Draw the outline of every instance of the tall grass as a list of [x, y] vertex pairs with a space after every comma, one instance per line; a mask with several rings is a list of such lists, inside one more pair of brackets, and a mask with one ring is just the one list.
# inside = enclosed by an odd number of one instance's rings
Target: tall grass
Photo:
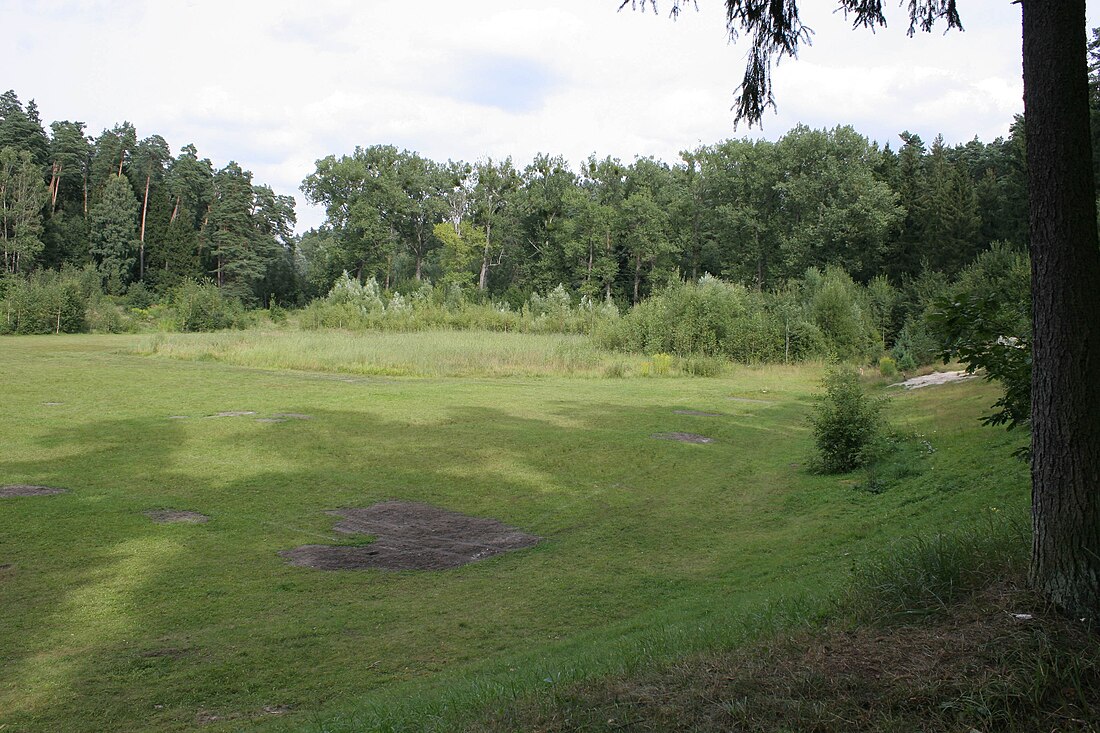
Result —
[[[646, 357], [614, 353], [597, 347], [585, 336], [562, 334], [526, 334], [479, 331], [393, 332], [349, 332], [332, 330], [311, 332], [267, 332], [255, 331], [211, 334], [160, 334], [141, 340], [134, 353], [188, 360], [209, 360], [250, 367], [346, 373], [379, 376], [465, 377], [542, 376], [616, 377], [643, 374]], [[681, 372], [695, 373], [697, 363], [684, 360]], [[720, 371], [716, 366], [707, 375]]]
[[894, 620], [899, 618], [930, 615], [945, 610], [964, 595], [1011, 576], [1022, 577], [1027, 565], [1030, 529], [1021, 517], [1006, 518], [992, 507], [986, 520], [947, 532], [919, 535], [897, 541], [855, 568], [852, 587], [847, 600], [859, 617], [875, 620]]

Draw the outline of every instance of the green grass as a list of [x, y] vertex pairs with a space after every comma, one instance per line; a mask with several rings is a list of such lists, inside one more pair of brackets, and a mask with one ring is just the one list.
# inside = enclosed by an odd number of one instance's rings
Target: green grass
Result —
[[617, 370], [625, 375], [640, 371], [644, 359], [597, 349], [586, 336], [521, 334], [486, 331], [393, 332], [275, 331], [267, 332], [226, 332], [211, 334], [161, 334], [140, 340], [135, 353], [180, 359], [223, 362], [240, 366], [347, 373], [360, 375], [445, 377], [458, 376], [504, 377], [519, 376], [605, 376]]
[[[217, 717], [206, 729], [270, 727], [279, 730], [452, 730], [454, 720], [502, 700], [713, 646], [732, 646], [791, 617], [811, 616], [843, 585], [851, 567], [900, 534], [970, 523], [994, 507], [1019, 514], [1027, 504], [1025, 465], [1007, 456], [1019, 437], [982, 427], [976, 419], [997, 396], [992, 386], [971, 382], [900, 394], [890, 408], [898, 428], [923, 435], [936, 447], [921, 467], [876, 496], [859, 488], [860, 476], [813, 476], [805, 468], [813, 443], [804, 419], [821, 374], [817, 367], [732, 368], [719, 377], [583, 379], [635, 358], [597, 352], [578, 338], [505, 334], [242, 334], [183, 337], [26, 337], [1, 341], [6, 380], [0, 424], [0, 482], [67, 486], [70, 494], [0, 502], [0, 589], [0, 730], [188, 730]], [[501, 520], [545, 538], [538, 546], [442, 573], [324, 572], [286, 566], [278, 550], [339, 539], [325, 510], [398, 498]], [[141, 514], [149, 508], [195, 509], [212, 517], [202, 525], [156, 525]], [[716, 439], [710, 446], [653, 440], [653, 433], [696, 432]], [[304, 413], [313, 418], [266, 425], [254, 420], [276, 413]], [[233, 409], [256, 411], [256, 416], [206, 418]], [[718, 418], [673, 414], [679, 409], [724, 413]], [[408, 373], [431, 379], [369, 376]]]

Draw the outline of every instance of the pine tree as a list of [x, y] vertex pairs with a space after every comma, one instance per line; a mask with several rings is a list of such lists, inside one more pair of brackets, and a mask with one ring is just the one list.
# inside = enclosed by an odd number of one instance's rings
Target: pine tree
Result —
[[41, 212], [47, 199], [47, 190], [41, 176], [41, 170], [35, 163], [31, 152], [8, 147], [0, 150], [0, 246], [3, 256], [3, 266], [0, 272], [17, 273], [30, 269], [42, 251], [43, 245], [41, 238], [43, 227]]
[[138, 244], [137, 237], [139, 205], [128, 180], [122, 175], [109, 178], [98, 200], [89, 212], [89, 250], [110, 290], [120, 293], [132, 279]]
[[264, 277], [264, 262], [252, 219], [253, 191], [251, 174], [232, 161], [215, 175], [213, 183], [213, 199], [210, 206], [209, 218], [205, 232], [216, 267], [215, 272], [217, 284], [231, 294], [247, 302], [255, 298], [254, 285]]

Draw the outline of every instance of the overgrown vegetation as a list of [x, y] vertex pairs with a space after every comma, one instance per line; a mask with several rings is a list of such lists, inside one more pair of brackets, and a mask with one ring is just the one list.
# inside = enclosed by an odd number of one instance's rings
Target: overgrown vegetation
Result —
[[982, 371], [986, 380], [999, 382], [1004, 394], [994, 405], [995, 412], [984, 419], [987, 424], [1006, 425], [1009, 429], [1027, 424], [1030, 418], [1031, 392], [1031, 316], [1030, 265], [1027, 257], [1001, 244], [980, 255], [960, 276], [949, 292], [939, 299], [929, 319], [940, 343], [943, 359], [956, 359], [966, 364], [968, 372]]
[[857, 373], [849, 369], [833, 369], [827, 373], [823, 381], [824, 392], [817, 397], [809, 419], [818, 451], [819, 469], [825, 473], [847, 473], [874, 460], [873, 452], [884, 429], [883, 418], [884, 400], [865, 394]]

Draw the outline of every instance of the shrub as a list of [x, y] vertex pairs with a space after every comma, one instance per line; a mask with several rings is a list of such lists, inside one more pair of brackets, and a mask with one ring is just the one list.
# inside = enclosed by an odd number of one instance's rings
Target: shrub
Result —
[[897, 364], [894, 359], [888, 356], [883, 356], [879, 359], [878, 366], [879, 372], [883, 377], [892, 378], [898, 374]]
[[821, 278], [820, 283], [815, 289], [811, 303], [811, 310], [814, 322], [824, 334], [837, 358], [843, 361], [857, 360], [870, 354], [879, 338], [870, 316], [870, 308], [864, 303], [866, 296], [846, 272], [838, 268], [829, 268]]
[[864, 393], [857, 374], [849, 369], [838, 369], [829, 372], [822, 383], [826, 392], [817, 396], [815, 405], [809, 419], [820, 456], [820, 469], [826, 473], [846, 473], [864, 464], [868, 458], [866, 450], [881, 430], [884, 401], [870, 397]]
[[8, 280], [3, 301], [0, 305], [0, 332], [19, 334], [77, 333], [88, 330], [86, 312], [88, 299], [82, 288], [82, 284], [78, 274], [72, 271], [62, 273], [48, 272], [36, 273], [27, 279], [15, 278]]
[[722, 374], [724, 370], [724, 364], [722, 359], [718, 357], [696, 356], [683, 359], [680, 364], [680, 370], [685, 373], [698, 377], [716, 377]]
[[220, 289], [212, 282], [208, 280], [201, 282], [186, 280], [171, 291], [170, 300], [172, 318], [177, 329], [186, 332], [211, 331], [235, 327], [244, 324], [244, 310], [239, 301], [225, 297]]

